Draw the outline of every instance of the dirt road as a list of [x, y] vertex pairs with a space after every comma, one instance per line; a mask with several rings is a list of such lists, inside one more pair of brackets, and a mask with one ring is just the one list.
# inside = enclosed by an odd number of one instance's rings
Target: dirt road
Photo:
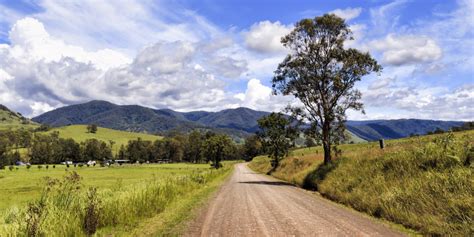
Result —
[[237, 164], [231, 178], [221, 189], [206, 209], [202, 211], [196, 220], [190, 224], [188, 231], [184, 236], [401, 236], [403, 235], [356, 212], [341, 207], [329, 201], [283, 182], [274, 179], [270, 177], [253, 172], [244, 164]]

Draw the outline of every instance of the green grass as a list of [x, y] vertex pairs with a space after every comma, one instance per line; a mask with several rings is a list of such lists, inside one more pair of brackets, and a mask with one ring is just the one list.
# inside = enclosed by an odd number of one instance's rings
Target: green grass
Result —
[[[188, 174], [200, 170], [208, 170], [209, 165], [205, 164], [151, 164], [149, 165], [129, 165], [105, 167], [77, 167], [70, 166], [67, 171], [75, 171], [83, 178], [82, 182], [85, 187], [113, 188], [119, 185], [127, 186], [133, 184], [141, 182], [145, 179], [150, 179], [154, 177], [160, 178], [175, 175]], [[47, 170], [43, 164], [43, 169], [38, 169], [37, 165], [33, 165], [29, 170], [24, 166], [16, 170], [11, 171], [7, 168], [4, 170], [0, 170], [0, 212], [10, 207], [22, 207], [29, 201], [34, 200], [41, 195], [42, 185], [46, 176], [52, 178], [61, 178], [67, 174], [66, 165], [57, 165], [53, 169], [51, 164]]]
[[[209, 169], [209, 165], [205, 164], [128, 165], [111, 168], [76, 168], [77, 172], [81, 178], [80, 189], [75, 188], [76, 184], [69, 179], [59, 182], [48, 182], [55, 184], [44, 187], [40, 181], [44, 175], [59, 177], [65, 175], [67, 171], [37, 170], [0, 171], [1, 183], [7, 179], [6, 187], [13, 186], [18, 190], [7, 193], [4, 189], [0, 189], [0, 198], [8, 195], [13, 197], [9, 202], [17, 202], [0, 212], [0, 236], [6, 235], [21, 236], [31, 230], [31, 220], [28, 216], [38, 216], [38, 224], [37, 233], [48, 236], [81, 236], [86, 234], [83, 226], [84, 220], [95, 220], [86, 212], [91, 205], [88, 188], [97, 186], [98, 190], [95, 196], [95, 209], [98, 213], [98, 235], [120, 235], [134, 231], [145, 231], [149, 233], [167, 233], [172, 235], [181, 231], [178, 227], [192, 216], [192, 211], [204, 201], [223, 181], [232, 169], [232, 163], [226, 163], [223, 169], [215, 170]], [[30, 182], [37, 183], [29, 188], [33, 195], [27, 200], [23, 200], [19, 197], [27, 195], [18, 191], [24, 189]], [[26, 208], [25, 201], [34, 204], [36, 212]], [[146, 228], [134, 229], [141, 223], [150, 223]]]
[[[271, 175], [296, 184], [303, 187], [319, 191], [325, 197], [376, 217], [382, 218], [405, 226], [426, 235], [439, 235], [470, 236], [474, 234], [474, 166], [464, 164], [469, 155], [473, 160], [474, 131], [455, 133], [453, 137], [447, 134], [418, 137], [387, 141], [387, 147], [383, 150], [379, 149], [377, 143], [370, 143], [339, 146], [343, 151], [343, 156], [327, 166], [322, 165], [323, 155], [322, 149], [318, 147], [294, 150]], [[261, 172], [267, 172], [271, 169], [269, 160], [262, 156], [254, 159], [250, 164], [251, 169]]]
[[27, 129], [31, 128], [35, 128], [39, 126], [37, 123], [30, 121], [29, 120], [28, 124], [23, 124], [21, 119], [19, 116], [8, 111], [2, 110], [0, 108], [0, 130], [5, 130], [12, 129], [14, 130], [22, 128], [27, 128]]
[[55, 131], [59, 132], [59, 136], [66, 139], [71, 138], [78, 142], [82, 142], [88, 139], [97, 139], [108, 143], [111, 140], [115, 142], [113, 149], [112, 149], [114, 153], [119, 149], [121, 145], [127, 145], [129, 140], [135, 140], [139, 138], [143, 140], [150, 141], [154, 141], [158, 139], [162, 139], [162, 137], [154, 135], [147, 134], [122, 131], [99, 127], [96, 133], [87, 133], [87, 125], [71, 125], [69, 126], [55, 128], [47, 132], [48, 133]]

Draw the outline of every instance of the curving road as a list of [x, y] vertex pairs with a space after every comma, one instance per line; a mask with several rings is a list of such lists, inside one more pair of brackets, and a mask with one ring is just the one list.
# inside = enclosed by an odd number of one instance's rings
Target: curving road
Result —
[[339, 206], [325, 199], [298, 188], [264, 175], [253, 172], [244, 164], [237, 164], [231, 178], [226, 182], [206, 209], [201, 212], [197, 219], [192, 222], [185, 236], [403, 236], [402, 234], [368, 218], [359, 213]]

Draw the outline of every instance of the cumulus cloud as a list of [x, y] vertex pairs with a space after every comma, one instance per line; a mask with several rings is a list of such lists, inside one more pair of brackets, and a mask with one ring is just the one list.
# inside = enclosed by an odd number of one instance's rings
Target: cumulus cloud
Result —
[[362, 8], [346, 8], [344, 9], [336, 9], [330, 12], [331, 13], [333, 13], [338, 16], [346, 20], [347, 21], [349, 21], [356, 18], [361, 14], [362, 10]]
[[284, 25], [279, 22], [262, 21], [252, 25], [249, 31], [244, 32], [245, 43], [247, 47], [258, 52], [265, 53], [272, 53], [285, 52], [285, 49], [281, 43], [281, 38], [287, 34], [291, 31], [292, 27]]
[[383, 39], [373, 41], [369, 44], [372, 48], [383, 53], [383, 62], [389, 64], [397, 66], [401, 65], [419, 63], [436, 61], [442, 57], [442, 50], [434, 40], [425, 36], [407, 35], [395, 36], [390, 34]]
[[11, 44], [10, 56], [16, 60], [24, 62], [29, 61], [36, 61], [43, 60], [47, 62], [56, 61], [60, 60], [63, 57], [74, 57], [77, 61], [85, 63], [91, 63], [97, 68], [103, 70], [129, 63], [130, 59], [121, 53], [110, 49], [105, 49], [94, 52], [89, 52], [80, 47], [66, 44], [61, 40], [50, 36], [42, 23], [35, 19], [27, 17], [16, 22], [9, 33], [9, 37]]
[[269, 87], [262, 84], [260, 80], [254, 78], [248, 81], [247, 86], [245, 93], [240, 93], [234, 96], [240, 100], [239, 106], [247, 107], [260, 110], [280, 111], [289, 104], [296, 104], [297, 102], [295, 99], [289, 96], [275, 95], [272, 94], [272, 89]]
[[40, 21], [32, 18], [25, 18], [17, 22], [10, 32], [11, 45], [0, 45], [0, 96], [2, 103], [8, 103], [27, 115], [33, 116], [60, 106], [96, 99], [101, 99], [122, 104], [139, 104], [159, 108], [171, 108], [179, 110], [207, 109], [211, 110], [222, 109], [239, 102], [231, 93], [225, 91], [226, 84], [220, 78], [231, 78], [240, 76], [246, 69], [246, 61], [234, 58], [220, 52], [230, 42], [226, 42], [220, 47], [214, 47], [212, 41], [195, 43], [186, 41], [159, 42], [144, 48], [131, 60], [117, 52], [110, 50], [87, 51], [80, 47], [68, 44], [51, 36]]
[[400, 111], [398, 116], [421, 118], [432, 119], [432, 118], [448, 120], [474, 120], [474, 108], [471, 106], [474, 101], [474, 85], [470, 84], [466, 84], [458, 88], [451, 90], [441, 87], [421, 87], [393, 85], [382, 80], [381, 82], [376, 82], [374, 86], [363, 92], [363, 100], [366, 105], [372, 108], [379, 108], [390, 111], [396, 110]]

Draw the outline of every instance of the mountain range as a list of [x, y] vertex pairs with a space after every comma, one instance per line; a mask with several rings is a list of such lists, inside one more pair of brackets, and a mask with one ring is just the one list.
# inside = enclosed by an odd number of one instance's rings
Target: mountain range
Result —
[[[215, 112], [198, 111], [188, 112], [179, 112], [168, 109], [154, 109], [136, 105], [118, 105], [103, 101], [92, 101], [87, 103], [67, 106], [47, 112], [32, 119], [33, 121], [55, 127], [77, 124], [95, 124], [99, 126], [113, 129], [140, 132], [163, 134], [172, 131], [186, 132], [196, 129], [203, 129], [226, 133], [233, 136], [242, 138], [258, 131], [257, 120], [270, 112], [258, 111], [243, 107]], [[410, 119], [392, 120], [347, 121], [346, 128], [354, 135], [365, 140], [372, 141], [382, 138], [387, 139], [403, 138], [413, 134], [423, 135], [436, 129], [447, 130], [454, 126], [460, 126], [464, 122], [454, 121], [445, 121]]]

